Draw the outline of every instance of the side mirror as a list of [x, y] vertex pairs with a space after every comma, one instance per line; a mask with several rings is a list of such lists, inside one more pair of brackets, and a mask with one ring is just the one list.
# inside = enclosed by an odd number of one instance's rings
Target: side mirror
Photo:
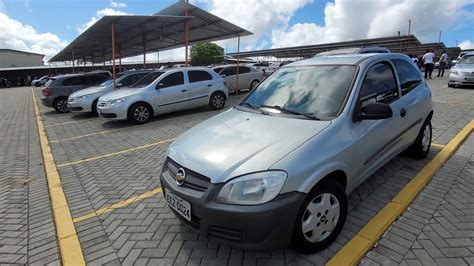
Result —
[[375, 103], [370, 103], [362, 109], [358, 116], [360, 121], [361, 120], [378, 120], [391, 118], [393, 116], [393, 112], [390, 106], [387, 104], [380, 103], [374, 102]]
[[159, 89], [163, 87], [165, 85], [163, 83], [159, 83], [156, 85], [156, 89]]

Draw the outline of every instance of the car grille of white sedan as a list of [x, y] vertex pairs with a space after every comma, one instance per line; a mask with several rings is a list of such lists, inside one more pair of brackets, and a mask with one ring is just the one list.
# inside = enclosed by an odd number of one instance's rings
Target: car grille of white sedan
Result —
[[469, 77], [474, 77], [474, 72], [463, 72], [464, 76]]

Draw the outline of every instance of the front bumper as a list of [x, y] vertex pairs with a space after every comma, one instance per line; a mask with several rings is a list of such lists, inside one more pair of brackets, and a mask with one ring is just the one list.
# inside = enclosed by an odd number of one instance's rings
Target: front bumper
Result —
[[[167, 168], [168, 159], [160, 176], [161, 184], [164, 192], [169, 191], [187, 201], [191, 204], [191, 221], [188, 221], [179, 214], [175, 212], [175, 214], [185, 225], [198, 232], [203, 236], [215, 239], [231, 246], [248, 249], [269, 249], [280, 248], [288, 246], [291, 242], [292, 235], [295, 222], [298, 212], [305, 198], [305, 194], [300, 192], [292, 192], [279, 195], [271, 201], [265, 204], [248, 206], [223, 204], [215, 202], [215, 198], [224, 184], [215, 184], [209, 183], [209, 187], [203, 192], [194, 191], [188, 187], [179, 187], [171, 175]], [[192, 172], [190, 169], [185, 171]]]
[[467, 77], [463, 75], [459, 74], [457, 75], [449, 73], [449, 79], [448, 84], [451, 85], [461, 85], [459, 86], [466, 85], [474, 85], [474, 76], [470, 77]]
[[92, 112], [92, 102], [87, 101], [75, 102], [68, 101], [68, 106], [70, 111], [75, 112]]
[[100, 117], [113, 119], [120, 120], [126, 120], [127, 118], [127, 112], [128, 108], [126, 108], [124, 104], [120, 104], [122, 105], [110, 107], [106, 107], [98, 105], [97, 107], [98, 113]]

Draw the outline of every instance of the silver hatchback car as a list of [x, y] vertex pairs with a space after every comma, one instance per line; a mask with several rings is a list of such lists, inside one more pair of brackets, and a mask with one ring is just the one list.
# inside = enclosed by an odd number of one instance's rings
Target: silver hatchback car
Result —
[[284, 247], [292, 243], [302, 252], [309, 253], [317, 251], [329, 245], [341, 231], [347, 215], [347, 195], [382, 166], [403, 151], [417, 158], [425, 158], [430, 150], [432, 108], [431, 93], [415, 64], [404, 54], [357, 54], [314, 57], [284, 66], [266, 79], [237, 106], [198, 125], [184, 133], [171, 144], [160, 178], [167, 204], [184, 223], [204, 235], [235, 246], [258, 249]]
[[207, 105], [214, 110], [218, 110], [224, 108], [228, 93], [224, 80], [212, 70], [204, 67], [188, 67], [186, 68], [175, 68], [162, 70], [153, 72], [145, 76], [129, 87], [110, 92], [100, 97], [97, 105], [99, 116], [106, 118], [125, 120], [138, 124], [142, 124], [147, 122], [155, 115], [163, 114], [181, 110], [189, 109]]

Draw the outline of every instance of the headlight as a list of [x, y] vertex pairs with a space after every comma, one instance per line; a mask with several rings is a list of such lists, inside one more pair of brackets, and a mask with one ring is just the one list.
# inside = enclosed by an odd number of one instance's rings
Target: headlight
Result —
[[83, 101], [90, 97], [90, 95], [82, 95], [84, 96], [80, 96], [76, 98], [76, 101], [79, 102]]
[[450, 74], [459, 75], [457, 70], [450, 70]]
[[263, 204], [275, 198], [281, 190], [287, 177], [286, 173], [282, 171], [268, 171], [266, 172], [255, 173], [236, 178], [226, 183], [219, 193], [217, 197], [218, 202], [230, 204], [251, 205]]
[[124, 98], [126, 97], [115, 100], [110, 101], [108, 105], [111, 107], [117, 105], [118, 105], [125, 101], [126, 98]]

